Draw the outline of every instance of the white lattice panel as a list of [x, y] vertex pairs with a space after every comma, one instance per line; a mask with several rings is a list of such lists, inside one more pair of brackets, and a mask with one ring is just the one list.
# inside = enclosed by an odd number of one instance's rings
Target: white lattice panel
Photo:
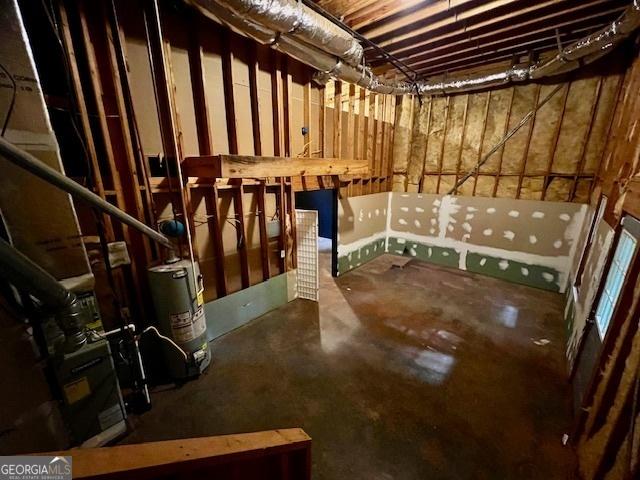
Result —
[[314, 210], [302, 210], [296, 209], [297, 255], [297, 279], [298, 297], [318, 301], [319, 282], [318, 261], [318, 212]]

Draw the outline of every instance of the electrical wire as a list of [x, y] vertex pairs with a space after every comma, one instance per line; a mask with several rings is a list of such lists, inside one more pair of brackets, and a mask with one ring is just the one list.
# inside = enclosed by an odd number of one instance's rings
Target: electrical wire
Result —
[[234, 227], [239, 235], [238, 239], [237, 240], [236, 248], [241, 248], [244, 244], [244, 231], [240, 229], [241, 223], [239, 219], [235, 218], [227, 218], [225, 223], [228, 223]]
[[2, 128], [0, 132], [0, 136], [4, 137], [11, 117], [14, 109], [17, 93], [17, 86], [16, 82], [14, 78], [3, 64], [0, 63], [0, 67], [4, 72], [6, 74], [12, 85], [12, 95]]
[[167, 342], [171, 344], [175, 349], [181, 353], [186, 363], [188, 360], [188, 356], [186, 352], [170, 338], [165, 336], [160, 333], [158, 329], [154, 326], [149, 326], [144, 329], [141, 333], [141, 335], [150, 331], [153, 331], [158, 337]]

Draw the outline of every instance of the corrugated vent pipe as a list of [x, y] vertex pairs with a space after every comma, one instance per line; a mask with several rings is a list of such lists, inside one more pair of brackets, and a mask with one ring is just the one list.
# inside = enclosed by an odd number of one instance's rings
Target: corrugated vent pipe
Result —
[[325, 82], [331, 77], [359, 85], [378, 93], [400, 95], [417, 93], [423, 95], [457, 93], [499, 86], [561, 74], [590, 63], [603, 56], [640, 26], [640, 0], [634, 0], [615, 21], [598, 31], [566, 47], [553, 57], [525, 67], [515, 67], [495, 73], [453, 78], [440, 81], [390, 82], [375, 75], [364, 64], [362, 47], [351, 34], [296, 0], [184, 0], [205, 15], [218, 20], [238, 32], [295, 58], [319, 71], [315, 78], [320, 82]]

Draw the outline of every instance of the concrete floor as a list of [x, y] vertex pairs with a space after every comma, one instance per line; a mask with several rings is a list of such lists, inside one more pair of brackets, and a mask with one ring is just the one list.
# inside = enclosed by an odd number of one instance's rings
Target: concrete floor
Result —
[[299, 299], [211, 343], [214, 361], [205, 376], [182, 387], [153, 395], [153, 410], [136, 419], [137, 429], [123, 441], [129, 443], [302, 426], [313, 439], [313, 479], [540, 479], [571, 478], [574, 458], [570, 448], [562, 446], [561, 437], [570, 427], [570, 403], [564, 363], [564, 340], [561, 295], [413, 261], [400, 268], [392, 266], [404, 259], [385, 255], [335, 280], [329, 275], [329, 254], [322, 253], [320, 304]]

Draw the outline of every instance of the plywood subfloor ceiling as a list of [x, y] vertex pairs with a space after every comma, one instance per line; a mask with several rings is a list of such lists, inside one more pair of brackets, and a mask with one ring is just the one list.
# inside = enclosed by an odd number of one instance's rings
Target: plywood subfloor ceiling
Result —
[[[314, 0], [325, 9], [402, 61], [424, 77], [430, 77], [486, 68], [496, 68], [504, 64], [526, 62], [530, 57], [557, 50], [559, 43], [564, 46], [603, 27], [616, 18], [628, 4], [629, 0]], [[366, 48], [366, 58], [378, 73], [390, 73], [394, 69], [374, 49]]]

